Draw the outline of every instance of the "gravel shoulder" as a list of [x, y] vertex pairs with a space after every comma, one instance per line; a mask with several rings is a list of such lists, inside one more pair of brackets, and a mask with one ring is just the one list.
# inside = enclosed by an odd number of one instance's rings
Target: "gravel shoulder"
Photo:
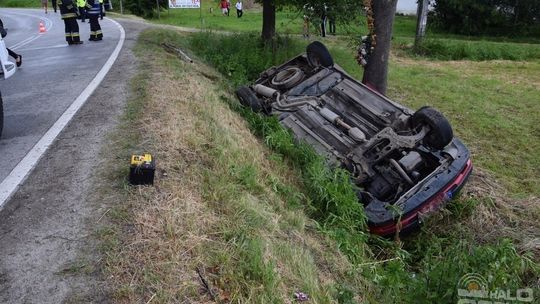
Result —
[[106, 202], [93, 199], [93, 188], [99, 180], [97, 168], [107, 166], [100, 154], [107, 143], [107, 136], [118, 124], [129, 94], [129, 81], [136, 74], [137, 62], [132, 50], [138, 35], [147, 25], [137, 22], [119, 19], [126, 32], [126, 40], [121, 54], [103, 82], [41, 160], [31, 175], [0, 214], [0, 303], [72, 303], [107, 302], [107, 292], [98, 269], [94, 266], [99, 258], [97, 251], [97, 242], [94, 237], [96, 225], [107, 209]]

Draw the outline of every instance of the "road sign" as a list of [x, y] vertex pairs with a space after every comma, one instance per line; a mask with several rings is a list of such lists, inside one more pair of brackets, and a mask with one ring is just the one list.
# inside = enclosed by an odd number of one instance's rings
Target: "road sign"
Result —
[[200, 0], [169, 0], [169, 8], [200, 8], [201, 6]]

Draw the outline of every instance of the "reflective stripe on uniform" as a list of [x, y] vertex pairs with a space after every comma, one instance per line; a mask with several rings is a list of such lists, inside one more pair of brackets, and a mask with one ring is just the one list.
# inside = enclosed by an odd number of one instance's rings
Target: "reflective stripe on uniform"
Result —
[[73, 13], [65, 13], [67, 14], [63, 14], [61, 15], [62, 19], [72, 18], [76, 18], [77, 16], [77, 14]]

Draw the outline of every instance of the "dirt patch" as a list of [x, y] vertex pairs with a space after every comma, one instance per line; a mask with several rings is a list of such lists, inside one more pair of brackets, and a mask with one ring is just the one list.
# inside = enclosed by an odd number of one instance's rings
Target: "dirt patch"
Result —
[[143, 27], [138, 24], [122, 22], [128, 35], [122, 51], [115, 64], [99, 87], [45, 155], [31, 175], [1, 214], [0, 231], [0, 303], [18, 303], [107, 302], [106, 291], [96, 263], [98, 257], [96, 250], [95, 227], [106, 208], [103, 202], [91, 200], [96, 182], [100, 177], [95, 175], [96, 167], [107, 166], [100, 154], [104, 141], [108, 134], [117, 124], [124, 107], [128, 90], [127, 83], [136, 70], [136, 60], [131, 51], [133, 41]]

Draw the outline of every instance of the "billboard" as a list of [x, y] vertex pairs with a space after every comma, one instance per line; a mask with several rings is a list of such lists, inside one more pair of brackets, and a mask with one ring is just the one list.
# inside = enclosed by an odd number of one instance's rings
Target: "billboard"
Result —
[[200, 8], [200, 0], [169, 0], [169, 8]]

